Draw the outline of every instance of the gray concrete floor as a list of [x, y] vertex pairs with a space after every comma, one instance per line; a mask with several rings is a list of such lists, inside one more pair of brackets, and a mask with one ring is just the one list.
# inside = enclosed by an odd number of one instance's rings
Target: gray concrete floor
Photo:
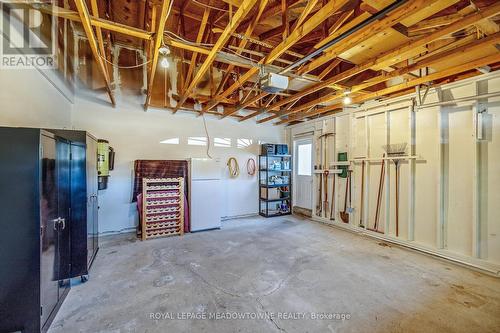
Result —
[[[292, 217], [269, 219], [255, 218], [227, 221], [221, 230], [140, 242], [131, 234], [104, 237], [88, 282], [73, 287], [50, 329], [50, 333], [71, 332], [500, 332], [500, 280], [465, 268], [418, 253], [313, 222]], [[316, 318], [321, 313], [338, 318]], [[230, 318], [234, 315], [244, 316], [243, 320]], [[185, 319], [190, 315], [196, 315], [198, 319]], [[268, 317], [254, 318], [267, 312]]]

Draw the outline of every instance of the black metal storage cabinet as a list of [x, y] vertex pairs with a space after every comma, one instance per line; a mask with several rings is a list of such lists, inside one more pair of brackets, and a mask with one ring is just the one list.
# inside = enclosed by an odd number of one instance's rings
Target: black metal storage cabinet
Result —
[[292, 172], [291, 155], [285, 154], [265, 154], [259, 156], [259, 214], [265, 217], [269, 217], [287, 215], [291, 214], [291, 208], [292, 204], [291, 199]]
[[[92, 252], [87, 255], [87, 209], [93, 206], [86, 201], [90, 195], [86, 185], [88, 178], [87, 167], [89, 162], [86, 156], [97, 154], [89, 151], [86, 141], [87, 135], [83, 131], [84, 143], [74, 140], [57, 131], [36, 129], [0, 127], [0, 321], [0, 332], [35, 332], [46, 331], [70, 288], [68, 278], [88, 273], [88, 264], [93, 258], [97, 250], [92, 239]], [[91, 238], [97, 237], [97, 231], [95, 227]], [[95, 188], [97, 188], [97, 175], [95, 175]]]
[[98, 140], [89, 133], [84, 131], [66, 130], [49, 130], [59, 137], [70, 141], [71, 145], [71, 218], [72, 224], [70, 229], [71, 235], [71, 268], [70, 277], [85, 276], [88, 272], [98, 250], [98, 185], [97, 158]]

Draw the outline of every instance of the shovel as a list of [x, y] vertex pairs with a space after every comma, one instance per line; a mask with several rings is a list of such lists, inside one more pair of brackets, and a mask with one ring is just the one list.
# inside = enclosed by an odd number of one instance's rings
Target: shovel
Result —
[[348, 192], [350, 182], [350, 178], [349, 174], [348, 174], [346, 182], [345, 200], [344, 203], [344, 211], [341, 211], [340, 214], [341, 220], [345, 223], [349, 223], [349, 214], [347, 210]]

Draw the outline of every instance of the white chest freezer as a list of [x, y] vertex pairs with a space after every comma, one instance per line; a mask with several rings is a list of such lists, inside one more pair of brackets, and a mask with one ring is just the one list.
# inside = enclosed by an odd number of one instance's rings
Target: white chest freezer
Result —
[[192, 158], [190, 161], [190, 216], [191, 232], [221, 228], [222, 204], [222, 197], [221, 176], [222, 170], [220, 164], [220, 160], [216, 159]]

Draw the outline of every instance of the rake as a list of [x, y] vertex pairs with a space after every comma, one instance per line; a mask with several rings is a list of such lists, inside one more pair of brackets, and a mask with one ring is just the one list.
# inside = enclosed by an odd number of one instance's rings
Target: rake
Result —
[[[392, 160], [394, 161], [396, 171], [395, 176], [396, 198], [395, 208], [396, 222], [396, 237], [400, 236], [399, 235], [399, 164], [401, 160], [397, 158]], [[382, 146], [386, 152], [388, 157], [397, 157], [404, 156], [406, 153], [407, 143], [399, 143], [395, 144], [391, 144]]]

